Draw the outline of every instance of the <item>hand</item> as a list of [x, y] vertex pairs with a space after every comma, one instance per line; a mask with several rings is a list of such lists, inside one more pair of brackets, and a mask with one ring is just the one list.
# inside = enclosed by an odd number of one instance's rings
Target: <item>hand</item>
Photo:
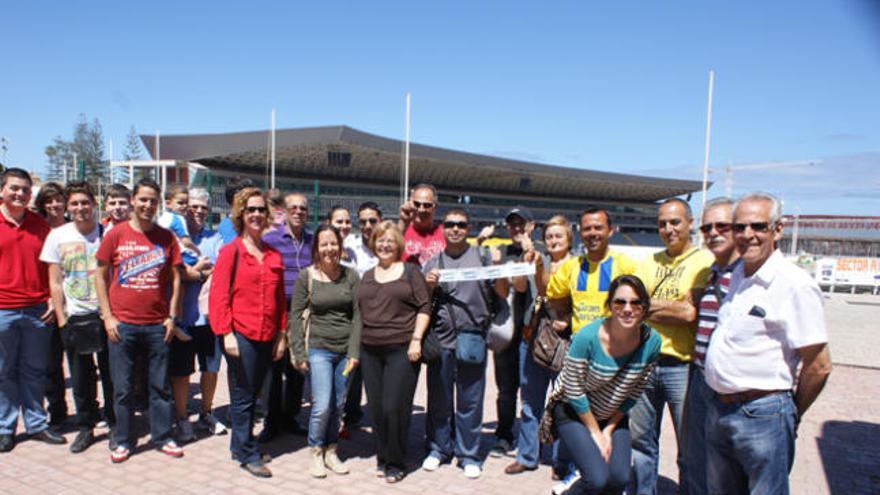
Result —
[[530, 237], [526, 234], [522, 234], [515, 237], [514, 241], [519, 243], [521, 247], [524, 251], [533, 251], [534, 249], [533, 243]]
[[615, 428], [609, 425], [602, 430], [602, 434], [605, 439], [607, 443], [607, 453], [608, 457], [606, 457], [606, 462], [609, 459], [613, 449], [612, 436], [614, 429]]
[[346, 364], [346, 365], [342, 373], [343, 376], [346, 377], [357, 367], [359, 362], [357, 359], [349, 358], [348, 357]]
[[410, 342], [407, 352], [407, 355], [410, 362], [417, 362], [421, 357], [421, 339], [417, 339], [413, 338]]
[[526, 324], [523, 326], [522, 333], [522, 337], [527, 341], [531, 341], [532, 339], [533, 333], [533, 329], [531, 325]]
[[411, 223], [416, 211], [416, 209], [412, 201], [408, 200], [400, 206], [399, 213], [400, 220], [407, 224]]
[[210, 270], [213, 265], [209, 258], [205, 257], [201, 257], [193, 267], [197, 271], [201, 271]]
[[535, 263], [540, 257], [538, 253], [532, 248], [525, 251], [522, 256], [522, 261], [528, 263]]
[[295, 366], [301, 373], [305, 374], [309, 372], [309, 364], [306, 360], [302, 362], [296, 362]]
[[555, 320], [551, 323], [553, 328], [557, 333], [561, 333], [563, 332], [568, 328], [569, 324], [567, 321], [561, 320]]
[[428, 273], [425, 277], [426, 283], [432, 290], [438, 285], [440, 276], [439, 269], [435, 268]]
[[489, 225], [482, 228], [480, 232], [477, 237], [477, 244], [481, 244], [485, 241], [493, 236], [495, 229], [495, 225]]
[[66, 316], [60, 316], [56, 315], [56, 327], [60, 329], [67, 325], [68, 319]]
[[230, 357], [236, 358], [240, 356], [237, 340], [233, 332], [230, 332], [224, 336], [223, 343], [226, 354]]
[[277, 361], [283, 358], [287, 345], [287, 341], [283, 333], [279, 332], [278, 337], [276, 337], [273, 348], [273, 361]]
[[104, 325], [108, 338], [110, 342], [118, 343], [120, 340], [120, 336], [118, 330], [119, 321], [112, 315], [104, 319]]
[[610, 457], [611, 451], [611, 444], [608, 438], [600, 430], [595, 432], [591, 432], [591, 436], [593, 440], [596, 444], [600, 453], [605, 461], [608, 462]]
[[47, 303], [47, 310], [40, 317], [41, 321], [47, 324], [52, 323], [55, 319], [55, 315], [54, 306], [51, 299]]

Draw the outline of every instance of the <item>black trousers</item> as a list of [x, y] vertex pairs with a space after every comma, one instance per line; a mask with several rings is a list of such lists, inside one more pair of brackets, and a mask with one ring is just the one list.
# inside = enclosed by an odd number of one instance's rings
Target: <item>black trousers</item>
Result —
[[375, 346], [362, 345], [360, 366], [362, 371], [367, 397], [368, 408], [377, 441], [377, 463], [380, 468], [393, 467], [405, 471], [406, 448], [412, 413], [412, 405], [421, 363], [411, 363], [407, 357], [407, 343], [397, 345]]
[[496, 406], [498, 417], [495, 435], [498, 439], [503, 439], [513, 445], [515, 437], [513, 430], [516, 416], [517, 397], [520, 385], [520, 371], [519, 373], [521, 331], [518, 329], [512, 342], [506, 349], [500, 352], [494, 353], [494, 373], [495, 381], [498, 391]]
[[278, 361], [271, 363], [269, 374], [271, 375], [265, 382], [261, 395], [265, 416], [266, 427], [280, 429], [295, 421], [302, 408], [302, 398], [305, 378], [303, 374], [296, 370], [291, 363], [289, 357], [289, 351], [285, 351], [284, 357]]
[[97, 397], [98, 370], [100, 370], [101, 383], [104, 399], [104, 417], [111, 427], [115, 425], [115, 415], [113, 407], [113, 386], [110, 374], [108, 351], [106, 348], [97, 354], [97, 369], [95, 363], [95, 354], [77, 354], [72, 351], [67, 351], [68, 362], [70, 366], [74, 400], [77, 414], [77, 425], [80, 430], [91, 430], [101, 418], [98, 406]]
[[63, 363], [64, 351], [59, 329], [56, 323], [49, 325], [51, 333], [46, 370], [46, 380], [45, 393], [47, 401], [47, 410], [50, 416], [50, 426], [60, 426], [65, 422], [68, 416], [68, 409], [65, 397], [66, 390]]

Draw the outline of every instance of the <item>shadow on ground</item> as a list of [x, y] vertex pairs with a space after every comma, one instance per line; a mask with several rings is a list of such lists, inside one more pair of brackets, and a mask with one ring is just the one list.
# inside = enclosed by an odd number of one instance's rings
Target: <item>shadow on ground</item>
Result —
[[880, 451], [876, 450], [880, 442], [880, 424], [860, 421], [849, 422], [841, 421], [828, 421], [823, 424], [821, 434], [816, 440], [831, 495], [867, 495], [880, 493]]

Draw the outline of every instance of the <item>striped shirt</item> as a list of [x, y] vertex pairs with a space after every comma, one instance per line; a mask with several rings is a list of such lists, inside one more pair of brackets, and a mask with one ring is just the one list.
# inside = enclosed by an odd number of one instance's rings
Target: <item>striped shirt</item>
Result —
[[579, 415], [591, 411], [598, 422], [606, 420], [619, 410], [626, 414], [635, 404], [645, 387], [648, 378], [658, 358], [661, 345], [661, 339], [658, 333], [646, 325], [642, 325], [642, 343], [630, 354], [618, 357], [609, 356], [600, 344], [599, 331], [605, 318], [594, 321], [573, 336], [570, 348], [562, 370], [555, 385], [556, 390], [560, 388], [563, 400], [571, 405]]
[[716, 264], [712, 264], [706, 287], [698, 306], [699, 314], [693, 362], [702, 369], [704, 368], [705, 358], [711, 336], [717, 325], [718, 319], [718, 314], [722, 301], [729, 291], [733, 271], [741, 260], [737, 260], [733, 263], [719, 268]]

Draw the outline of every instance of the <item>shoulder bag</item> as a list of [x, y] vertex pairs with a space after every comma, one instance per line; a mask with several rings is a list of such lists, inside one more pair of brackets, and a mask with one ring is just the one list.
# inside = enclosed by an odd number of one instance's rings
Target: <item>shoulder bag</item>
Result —
[[[423, 336], [422, 337], [420, 361], [426, 364], [436, 362], [440, 357], [442, 346], [433, 328], [434, 321], [436, 320], [436, 312], [438, 308], [436, 293], [432, 295], [431, 310], [431, 319]], [[412, 287], [412, 273], [415, 268], [409, 262], [404, 262], [404, 275]]]
[[565, 338], [552, 327], [553, 319], [547, 309], [548, 302], [540, 295], [536, 302], [535, 312], [537, 316], [535, 336], [532, 343], [532, 356], [535, 363], [556, 373], [561, 372], [570, 343], [569, 339]]
[[[304, 345], [306, 356], [308, 356], [310, 331], [311, 303], [313, 288], [313, 276], [311, 266], [307, 266], [305, 271], [307, 279], [307, 297], [306, 306], [303, 311], [301, 317], [303, 324], [303, 331]], [[295, 355], [291, 347], [290, 358], [291, 364], [298, 369], [301, 364]], [[289, 337], [288, 341], [292, 346], [293, 339]]]

